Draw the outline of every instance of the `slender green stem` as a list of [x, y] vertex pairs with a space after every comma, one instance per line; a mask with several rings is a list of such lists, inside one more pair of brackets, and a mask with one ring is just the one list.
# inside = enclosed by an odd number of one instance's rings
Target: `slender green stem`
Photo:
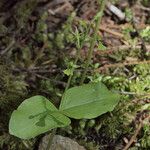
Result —
[[[91, 40], [90, 47], [88, 54], [88, 57], [85, 69], [83, 75], [82, 79], [81, 80], [81, 85], [84, 82], [85, 78], [88, 68], [88, 67], [90, 63], [90, 61], [92, 57], [93, 50], [95, 45], [97, 33], [99, 28], [99, 26], [103, 13], [105, 5], [105, 0], [102, 0], [101, 6], [100, 9], [100, 15], [98, 19], [96, 21], [96, 25], [94, 31], [93, 39]], [[46, 150], [50, 150], [52, 145], [53, 139], [55, 135], [57, 129], [53, 129], [51, 133], [50, 137]], [[63, 95], [62, 98], [62, 100], [65, 93], [69, 87], [71, 83], [71, 79], [72, 79], [74, 73], [75, 67], [72, 68], [72, 73], [69, 77], [67, 82], [67, 86], [66, 87]], [[74, 65], [76, 65], [78, 61], [80, 54], [80, 52], [81, 48], [78, 48], [76, 56], [74, 63]]]
[[[72, 79], [74, 73], [75, 67], [72, 68], [72, 73], [69, 77], [67, 83], [64, 94], [66, 91], [69, 87], [71, 83], [71, 79]], [[74, 63], [74, 65], [76, 65], [78, 61], [80, 53], [80, 47], [77, 51], [76, 57]]]
[[57, 129], [53, 129], [50, 135], [50, 136], [47, 147], [46, 146], [46, 150], [51, 150], [52, 145], [54, 136], [55, 136], [56, 132]]
[[91, 39], [90, 46], [88, 53], [87, 60], [85, 66], [85, 67], [81, 80], [80, 84], [82, 85], [83, 84], [86, 77], [86, 76], [90, 62], [91, 62], [93, 52], [96, 41], [97, 35], [99, 28], [100, 23], [103, 15], [103, 13], [105, 6], [106, 0], [101, 0], [100, 8], [99, 12], [99, 16], [96, 20], [95, 28], [94, 29], [93, 34], [93, 38]]

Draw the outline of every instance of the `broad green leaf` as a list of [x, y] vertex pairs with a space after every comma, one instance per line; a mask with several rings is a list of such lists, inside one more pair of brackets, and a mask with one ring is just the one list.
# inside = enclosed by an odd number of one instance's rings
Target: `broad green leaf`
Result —
[[68, 125], [70, 124], [70, 119], [63, 115], [59, 113], [58, 109], [48, 100], [45, 97], [41, 96], [35, 96], [25, 100], [18, 108], [18, 109], [13, 112], [9, 123], [9, 133], [20, 138], [25, 139], [29, 139], [34, 137], [40, 134], [48, 131], [54, 128], [67, 126]]
[[113, 93], [107, 89], [107, 87], [103, 84], [99, 82], [97, 83], [92, 83], [81, 86], [70, 88], [72, 89], [67, 90], [60, 105], [60, 110], [61, 112], [69, 117], [71, 117], [77, 119], [85, 118], [88, 119], [94, 118], [98, 116], [107, 112], [112, 111], [117, 104], [119, 100], [119, 96], [118, 95]]

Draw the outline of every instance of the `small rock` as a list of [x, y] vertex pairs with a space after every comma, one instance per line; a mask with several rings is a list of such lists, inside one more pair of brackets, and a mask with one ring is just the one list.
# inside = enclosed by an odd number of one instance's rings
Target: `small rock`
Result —
[[[53, 139], [53, 141], [52, 146], [50, 150], [87, 150], [82, 146], [81, 146], [76, 142], [67, 137], [64, 137], [59, 135], [55, 135]], [[43, 137], [41, 142], [39, 146], [39, 150], [46, 150], [46, 149], [50, 135], [47, 135]]]

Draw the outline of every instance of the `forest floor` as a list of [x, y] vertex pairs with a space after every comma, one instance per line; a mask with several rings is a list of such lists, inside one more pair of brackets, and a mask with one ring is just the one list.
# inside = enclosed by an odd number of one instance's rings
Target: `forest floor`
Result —
[[[110, 0], [106, 5], [103, 18], [99, 27], [99, 39], [102, 44], [94, 47], [93, 62], [89, 68], [86, 82], [93, 81], [101, 81], [110, 89], [118, 92], [121, 96], [119, 104], [111, 113], [107, 113], [95, 119], [89, 120], [84, 119], [79, 121], [73, 120], [71, 126], [66, 128], [57, 130], [57, 134], [68, 137], [76, 141], [88, 150], [150, 150], [150, 128], [149, 124], [150, 118], [150, 31], [150, 2], [145, 0], [141, 1], [114, 0]], [[20, 140], [8, 134], [8, 124], [11, 113], [25, 99], [35, 95], [41, 95], [54, 100], [53, 103], [58, 106], [68, 78], [66, 71], [72, 64], [76, 53], [76, 47], [72, 40], [72, 33], [68, 30], [71, 26], [82, 29], [86, 25], [93, 19], [97, 12], [98, 5], [95, 0], [85, 0], [81, 1], [75, 0], [60, 0], [48, 2], [40, 2], [31, 14], [29, 9], [22, 7], [18, 8], [18, 14], [6, 20], [4, 24], [0, 24], [0, 105], [0, 149], [5, 150], [15, 150], [38, 149], [39, 141], [44, 135], [28, 141]], [[83, 46], [81, 56], [78, 65], [82, 67], [77, 68], [70, 86], [77, 85], [83, 70], [82, 64], [87, 56], [88, 47], [88, 43]], [[69, 24], [69, 19], [72, 19], [72, 25]], [[75, 11], [75, 16], [70, 15]], [[27, 19], [26, 14], [30, 14]]]

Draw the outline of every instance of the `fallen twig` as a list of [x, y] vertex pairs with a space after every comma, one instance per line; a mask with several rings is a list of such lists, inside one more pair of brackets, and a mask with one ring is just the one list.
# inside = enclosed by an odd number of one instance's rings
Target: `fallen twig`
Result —
[[131, 65], [144, 64], [150, 64], [150, 60], [146, 61], [138, 61], [126, 62], [113, 64], [105, 65], [104, 66], [97, 69], [96, 70], [96, 71], [100, 71], [110, 68], [114, 68], [127, 66]]
[[73, 10], [73, 6], [70, 4], [71, 3], [66, 0], [64, 0], [65, 3], [60, 7], [58, 7], [58, 8], [54, 10], [50, 9], [48, 9], [48, 12], [52, 14], [53, 15], [57, 14], [58, 13], [66, 8], [70, 8], [70, 10]]
[[47, 77], [41, 76], [43, 75], [37, 74], [35, 72], [35, 75], [39, 78], [46, 80], [50, 80], [52, 82], [56, 84], [61, 85], [64, 87], [66, 86], [66, 82], [60, 81], [53, 79], [51, 79]]
[[150, 12], [150, 8], [142, 6], [143, 5], [138, 5], [135, 7], [142, 9], [142, 10]]
[[[128, 45], [119, 45], [121, 46], [112, 47], [108, 49], [105, 51], [96, 51], [96, 53], [101, 54], [108, 54], [121, 50], [121, 51], [124, 50], [130, 50], [131, 48], [136, 49], [140, 49], [141, 47], [141, 45], [137, 45], [133, 47], [134, 46]], [[150, 45], [146, 45], [147, 51], [150, 52]]]
[[108, 33], [109, 33], [113, 35], [115, 35], [116, 38], [123, 38], [125, 36], [123, 34], [119, 33], [107, 28], [108, 27], [102, 27], [101, 25], [100, 30]]
[[0, 52], [1, 55], [3, 55], [7, 52], [14, 46], [15, 42], [14, 38], [10, 43], [5, 49]]
[[140, 124], [139, 124], [137, 129], [136, 130], [134, 134], [131, 138], [129, 142], [127, 144], [123, 149], [124, 150], [128, 150], [129, 148], [136, 139], [136, 138], [140, 131], [143, 126], [143, 121], [140, 121]]
[[136, 23], [133, 18], [132, 23], [134, 28], [138, 34], [139, 39], [140, 37], [141, 43], [141, 47], [143, 59], [147, 57], [146, 54], [148, 51], [144, 40], [140, 34], [140, 33], [136, 25]]
[[132, 144], [133, 143], [134, 143], [137, 137], [137, 136], [141, 130], [142, 129], [144, 120], [146, 119], [149, 119], [150, 117], [149, 115], [148, 117], [147, 117], [143, 120], [141, 119], [140, 118], [140, 122], [134, 134], [131, 138], [129, 142], [127, 144], [123, 149], [124, 150], [128, 150]]

